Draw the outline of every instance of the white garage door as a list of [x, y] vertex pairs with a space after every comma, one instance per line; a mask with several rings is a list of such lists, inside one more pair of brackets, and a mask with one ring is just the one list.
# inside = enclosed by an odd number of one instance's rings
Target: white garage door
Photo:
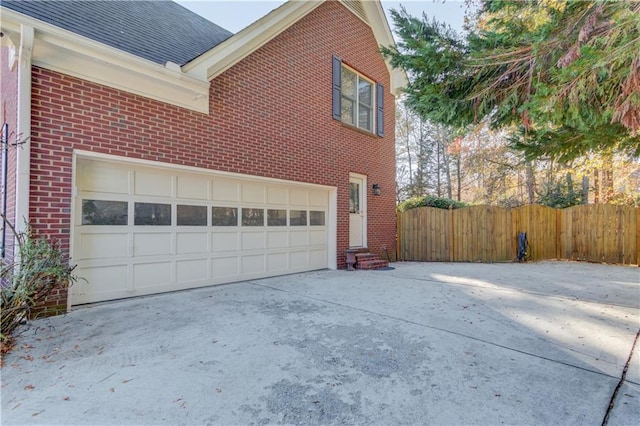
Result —
[[78, 282], [71, 289], [73, 305], [80, 304], [312, 270], [328, 268], [328, 238], [329, 190], [322, 187], [223, 175], [218, 175], [78, 158], [76, 169], [76, 194], [74, 206], [74, 233], [72, 241], [72, 261], [78, 264], [77, 274], [87, 280]]

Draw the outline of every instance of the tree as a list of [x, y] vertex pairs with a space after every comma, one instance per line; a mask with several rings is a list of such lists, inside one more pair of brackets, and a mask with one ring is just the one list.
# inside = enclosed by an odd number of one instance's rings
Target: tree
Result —
[[606, 149], [640, 156], [640, 2], [568, 2], [561, 0], [533, 0], [519, 1], [485, 0], [480, 3], [480, 9], [468, 34], [464, 38], [448, 27], [424, 16], [420, 19], [408, 15], [404, 9], [391, 12], [399, 38], [397, 46], [382, 49], [394, 66], [404, 69], [410, 78], [407, 90], [408, 104], [423, 117], [433, 122], [459, 128], [488, 118], [493, 127], [513, 129], [511, 141], [513, 146], [525, 152], [529, 158], [549, 157], [566, 161], [584, 154]]
[[[396, 113], [396, 167], [398, 194], [398, 201], [413, 197], [419, 197], [430, 194], [452, 198], [454, 183], [452, 173], [452, 162], [459, 159], [451, 143], [456, 139], [456, 135], [451, 128], [443, 125], [434, 124], [421, 117], [405, 105], [402, 98], [397, 104]], [[459, 164], [457, 164], [456, 175], [460, 176]]]

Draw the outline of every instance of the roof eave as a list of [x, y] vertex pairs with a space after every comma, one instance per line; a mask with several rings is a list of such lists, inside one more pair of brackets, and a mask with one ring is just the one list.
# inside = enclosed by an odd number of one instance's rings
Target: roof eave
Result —
[[19, 40], [21, 26], [34, 27], [35, 33], [32, 61], [34, 65], [121, 90], [203, 113], [208, 113], [209, 105], [209, 81], [185, 74], [178, 65], [169, 62], [162, 65], [95, 41], [1, 6], [2, 20], [0, 24], [3, 34], [13, 40]]

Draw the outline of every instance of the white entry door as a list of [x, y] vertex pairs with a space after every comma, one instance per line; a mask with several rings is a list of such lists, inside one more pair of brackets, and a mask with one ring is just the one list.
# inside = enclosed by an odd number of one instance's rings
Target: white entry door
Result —
[[366, 177], [352, 174], [350, 178], [349, 213], [350, 213], [349, 242], [349, 247], [364, 247], [366, 244], [366, 198], [364, 189], [366, 184]]

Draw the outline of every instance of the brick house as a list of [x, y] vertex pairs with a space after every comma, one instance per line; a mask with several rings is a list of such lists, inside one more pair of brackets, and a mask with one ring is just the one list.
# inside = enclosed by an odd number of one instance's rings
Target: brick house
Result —
[[[6, 217], [22, 230], [27, 220], [38, 234], [59, 240], [77, 267], [77, 273], [89, 282], [58, 290], [46, 304], [51, 311], [67, 311], [72, 305], [318, 269], [345, 268], [345, 251], [351, 247], [368, 247], [373, 253], [394, 255], [395, 233], [394, 95], [405, 80], [379, 53], [379, 46], [394, 43], [379, 1], [289, 1], [235, 35], [170, 1], [138, 2], [79, 1], [69, 2], [2, 1], [2, 122], [7, 123], [9, 144], [25, 142], [7, 150]], [[5, 256], [11, 256], [12, 240], [7, 238]]]

